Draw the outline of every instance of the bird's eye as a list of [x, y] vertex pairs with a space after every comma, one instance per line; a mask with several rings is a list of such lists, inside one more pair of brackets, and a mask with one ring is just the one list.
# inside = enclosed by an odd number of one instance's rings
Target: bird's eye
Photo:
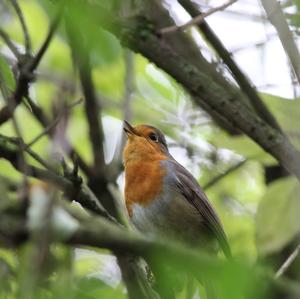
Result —
[[158, 136], [154, 133], [150, 133], [149, 136], [149, 138], [153, 141], [158, 142]]

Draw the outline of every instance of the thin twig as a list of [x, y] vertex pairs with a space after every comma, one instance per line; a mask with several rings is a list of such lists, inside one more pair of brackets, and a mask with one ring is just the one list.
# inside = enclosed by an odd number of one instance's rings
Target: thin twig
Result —
[[45, 128], [50, 125], [50, 121], [48, 118], [46, 114], [41, 107], [40, 107], [31, 99], [29, 95], [27, 95], [26, 98], [28, 105], [25, 105], [27, 109], [31, 112], [43, 127]]
[[231, 0], [219, 6], [215, 7], [211, 9], [206, 12], [202, 13], [197, 16], [193, 18], [189, 21], [183, 25], [179, 26], [176, 26], [176, 25], [163, 28], [158, 32], [162, 35], [178, 31], [179, 30], [184, 30], [194, 25], [199, 24], [204, 21], [205, 18], [219, 11], [221, 11], [225, 9], [229, 6], [233, 4], [239, 0]]
[[31, 40], [28, 31], [23, 14], [17, 1], [18, 0], [10, 0], [17, 14], [20, 21], [20, 22], [23, 32], [25, 44], [26, 54], [30, 54], [31, 52]]
[[205, 190], [205, 191], [210, 188], [217, 183], [222, 179], [233, 172], [238, 169], [246, 163], [249, 160], [245, 159], [232, 166], [226, 170], [226, 171], [215, 177], [203, 186], [203, 190]]
[[[86, 57], [85, 66], [80, 62], [79, 70], [82, 87], [85, 98], [85, 110], [89, 126], [90, 140], [92, 144], [94, 159], [94, 169], [99, 173], [104, 173], [105, 165], [103, 146], [104, 135], [101, 118], [101, 112], [99, 102], [98, 100], [97, 102], [94, 86], [91, 75], [91, 70], [89, 58]], [[86, 52], [85, 55], [89, 55]]]
[[134, 93], [135, 85], [135, 80], [134, 57], [134, 53], [130, 50], [125, 48], [124, 52], [125, 72], [125, 89], [124, 96], [123, 111], [124, 119], [130, 122], [132, 118], [132, 109], [131, 105], [132, 99]]
[[[264, 103], [253, 85], [244, 73], [239, 67], [234, 60], [231, 55], [218, 37], [213, 31], [210, 27], [205, 20], [201, 24], [197, 24], [199, 29], [221, 58], [228, 67], [236, 81], [239, 85], [241, 89], [245, 94], [248, 98], [252, 106], [258, 115], [274, 128], [281, 131], [280, 126], [275, 118]], [[197, 16], [200, 12], [190, 0], [179, 0], [179, 2], [189, 14], [193, 17]]]
[[28, 57], [26, 62], [21, 65], [20, 71], [15, 91], [8, 102], [6, 106], [3, 107], [0, 111], [0, 125], [7, 121], [12, 115], [16, 107], [21, 103], [22, 99], [28, 92], [29, 84], [34, 78], [33, 72], [37, 67], [41, 59], [49, 45], [49, 44], [58, 25], [60, 17], [60, 12], [50, 26], [49, 31], [42, 45], [36, 55], [32, 58]]
[[27, 144], [28, 149], [30, 147], [31, 147], [44, 136], [48, 134], [59, 122], [62, 116], [61, 114], [56, 118], [43, 130], [35, 137], [28, 143]]
[[17, 59], [19, 60], [21, 59], [21, 55], [18, 50], [17, 48], [11, 40], [6, 32], [0, 28], [0, 35], [8, 47]]
[[[32, 150], [30, 149], [28, 145], [24, 143], [22, 137], [20, 137], [20, 132], [18, 135], [18, 138], [10, 138], [10, 141], [15, 144], [19, 146], [23, 153], [24, 151], [26, 152], [33, 158], [43, 166], [50, 171], [51, 171], [56, 174], [56, 170], [47, 162], [36, 153]], [[26, 175], [26, 172], [25, 173]]]
[[[30, 97], [27, 97], [27, 100], [30, 106], [31, 111], [35, 117], [39, 122], [45, 129], [41, 134], [45, 131], [51, 138], [52, 136], [52, 129], [48, 130], [46, 128], [51, 126], [51, 122], [50, 121], [42, 109], [32, 101]], [[73, 161], [74, 156], [78, 157], [77, 158], [77, 161], [81, 170], [89, 177], [93, 175], [91, 170], [89, 166], [82, 158], [76, 150], [70, 145], [70, 149], [67, 154], [68, 154]], [[74, 105], [77, 103], [75, 102], [72, 104]], [[34, 142], [32, 140], [30, 143]], [[53, 123], [53, 127], [55, 126]], [[41, 135], [40, 138], [42, 137]]]
[[25, 253], [24, 266], [23, 264], [25, 275], [21, 276], [18, 289], [19, 295], [24, 299], [30, 299], [40, 295], [40, 285], [47, 277], [47, 268], [49, 268], [49, 261], [51, 264], [51, 259], [49, 259], [49, 255], [51, 255], [50, 247], [53, 237], [51, 228], [52, 214], [54, 206], [54, 198], [56, 191], [49, 189], [51, 190], [44, 190], [43, 195], [39, 194], [39, 198], [35, 198], [34, 193], [32, 194], [30, 204], [36, 204], [35, 199], [43, 202], [43, 209], [39, 209], [39, 217], [42, 219], [39, 224], [39, 227], [29, 231], [31, 245]]
[[[125, 87], [124, 89], [123, 100], [121, 108], [123, 113], [123, 117], [126, 121], [131, 122], [132, 116], [132, 101], [135, 89], [135, 68], [134, 53], [128, 49], [124, 49], [124, 58], [125, 70], [124, 83]], [[111, 176], [111, 180], [115, 180], [119, 174], [122, 168], [122, 151], [124, 147], [126, 142], [126, 138], [125, 134], [122, 134], [119, 145], [115, 153], [112, 161], [109, 166]]]
[[[21, 198], [26, 201], [27, 197], [28, 185], [28, 180], [27, 176], [29, 172], [29, 169], [27, 161], [24, 152], [23, 140], [23, 136], [21, 130], [21, 129], [15, 115], [12, 115], [12, 121], [13, 127], [18, 137], [18, 140], [17, 145], [19, 149], [19, 156], [18, 163], [20, 168], [21, 168], [23, 175], [23, 182], [22, 187]], [[7, 105], [9, 105], [9, 92], [7, 87], [6, 84], [2, 84], [2, 91], [5, 102], [6, 101]], [[0, 82], [4, 82], [3, 77], [2, 79], [2, 75], [0, 72]]]
[[[118, 222], [111, 216], [108, 213], [94, 194], [87, 186], [83, 184], [78, 189], [78, 186], [74, 186], [74, 183], [67, 178], [50, 171], [46, 170], [30, 165], [28, 165], [29, 169], [29, 173], [28, 175], [47, 182], [57, 187], [61, 190], [64, 191], [70, 201], [74, 200], [80, 203], [81, 205], [89, 210], [94, 212], [99, 215], [103, 216], [116, 224]], [[0, 134], [0, 158], [3, 158], [10, 162], [13, 167], [22, 172], [19, 163], [18, 165], [19, 153], [20, 155], [15, 139]]]
[[[69, 205], [60, 205], [59, 208], [64, 210], [77, 224], [74, 230], [69, 230], [68, 235], [63, 238], [60, 237], [56, 242], [74, 246], [86, 246], [98, 248], [105, 248], [115, 252], [122, 252], [131, 253], [131, 258], [130, 263], [132, 264], [135, 257], [141, 256], [151, 265], [159, 265], [166, 264], [176, 273], [188, 273], [190, 277], [201, 278], [201, 282], [204, 276], [209, 281], [223, 282], [220, 273], [231, 273], [226, 278], [227, 285], [233, 285], [242, 278], [252, 283], [258, 283], [258, 287], [274, 287], [279, 290], [286, 291], [293, 298], [299, 298], [300, 294], [300, 288], [299, 283], [285, 278], [275, 279], [265, 268], [258, 266], [254, 266], [238, 260], [230, 261], [226, 261], [222, 259], [218, 259], [214, 256], [188, 247], [183, 244], [169, 240], [163, 240], [151, 238], [137, 233], [129, 231], [102, 218], [89, 215], [84, 215]], [[0, 246], [16, 245], [15, 240], [22, 234], [23, 238], [19, 241], [18, 245], [28, 241], [28, 235], [30, 232], [27, 225], [22, 225], [28, 220], [25, 215], [17, 217], [7, 209], [1, 209], [0, 214], [0, 235], [6, 237], [1, 239]], [[249, 288], [249, 284], [244, 284], [235, 291], [235, 298], [244, 298]], [[133, 298], [159, 298], [153, 295], [149, 297], [142, 296]], [[7, 222], [12, 223], [11, 230], [7, 231]], [[230, 289], [225, 290], [229, 296]], [[246, 273], [252, 273], [249, 278]]]
[[92, 68], [89, 55], [88, 50], [84, 42], [83, 33], [81, 30], [75, 32], [71, 25], [67, 21], [67, 30], [71, 44], [73, 57], [78, 67], [81, 85], [85, 100], [84, 102], [85, 111], [88, 123], [90, 140], [92, 148], [94, 161], [93, 165], [93, 169], [96, 175], [103, 178], [103, 174], [105, 173], [105, 162], [103, 145], [104, 137], [103, 127], [101, 117], [101, 108], [100, 103], [97, 98], [95, 88], [92, 77]]
[[300, 252], [300, 244], [299, 244], [287, 259], [278, 270], [275, 275], [275, 279], [277, 279], [285, 273], [290, 266], [294, 261], [299, 254]]
[[56, 169], [53, 167], [46, 161], [42, 158], [36, 153], [28, 147], [29, 146], [24, 144], [25, 149], [24, 150], [33, 158], [48, 170], [54, 172], [52, 173], [57, 173]]
[[82, 99], [80, 99], [72, 103], [62, 110], [59, 114], [50, 124], [46, 126], [44, 130], [41, 132], [29, 142], [27, 144], [26, 148], [32, 147], [32, 145], [36, 143], [41, 138], [46, 135], [58, 124], [62, 117], [65, 113], [73, 108], [82, 102]]
[[288, 24], [283, 11], [279, 2], [275, 0], [261, 0], [262, 5], [271, 24], [273, 25], [277, 32], [282, 45], [289, 59], [294, 71], [299, 83], [300, 83], [300, 54], [298, 48]]
[[31, 72], [33, 72], [37, 67], [40, 62], [41, 59], [45, 53], [59, 24], [61, 17], [62, 13], [60, 10], [50, 25], [48, 33], [42, 45], [37, 53], [31, 62], [28, 69]]

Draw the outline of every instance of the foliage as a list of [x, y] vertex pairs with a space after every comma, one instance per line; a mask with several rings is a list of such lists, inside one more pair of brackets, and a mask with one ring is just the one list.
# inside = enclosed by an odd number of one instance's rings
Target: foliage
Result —
[[[246, 298], [270, 298], [268, 289], [272, 283], [259, 281], [262, 265], [258, 261], [258, 257], [273, 254], [287, 248], [300, 235], [299, 209], [299, 182], [294, 178], [281, 178], [267, 185], [265, 178], [265, 167], [275, 165], [277, 160], [246, 135], [232, 135], [218, 125], [208, 113], [196, 106], [187, 91], [170, 76], [141, 55], [125, 48], [119, 38], [107, 29], [107, 23], [101, 28], [89, 14], [83, 14], [77, 2], [73, 7], [69, 5], [66, 10], [71, 26], [80, 35], [79, 27], [84, 34], [81, 42], [87, 51], [82, 54], [87, 55], [92, 67], [91, 73], [99, 110], [97, 116], [103, 124], [105, 161], [117, 174], [118, 187], [113, 188], [122, 211], [123, 207], [122, 195], [123, 179], [120, 167], [120, 149], [122, 145], [122, 119], [128, 117], [135, 123], [149, 123], [160, 128], [166, 133], [171, 152], [177, 160], [192, 172], [203, 186], [233, 166], [245, 160], [242, 165], [222, 178], [205, 191], [220, 216], [239, 266], [224, 267], [212, 274], [218, 282], [225, 298], [237, 298], [244, 293]], [[93, 147], [91, 141], [90, 128], [84, 103], [86, 97], [81, 89], [80, 72], [65, 24], [61, 21], [35, 73], [36, 77], [30, 84], [29, 92], [13, 114], [13, 119], [0, 125], [1, 135], [22, 137], [25, 144], [31, 143], [40, 133], [44, 135], [29, 147], [63, 176], [60, 160], [63, 156], [69, 166], [76, 162], [71, 153], [73, 149], [88, 166], [93, 164]], [[109, 298], [120, 299], [129, 296], [112, 252], [104, 248], [84, 250], [55, 242], [47, 245], [47, 259], [43, 265], [36, 298], [61, 298], [84, 299]], [[32, 240], [13, 249], [0, 249], [0, 298], [27, 298], [19, 292], [26, 292], [29, 279], [36, 269], [30, 263], [36, 244]], [[37, 53], [48, 33], [48, 28], [56, 15], [55, 2], [28, 0], [18, 2], [32, 43], [33, 53]], [[259, 95], [295, 145], [299, 148], [299, 101], [287, 99], [264, 93]], [[21, 199], [18, 190], [24, 186], [24, 176], [4, 159], [0, 159], [0, 212]], [[16, 60], [4, 41], [0, 39], [0, 108], [5, 107], [17, 84], [18, 79], [15, 75]], [[0, 29], [6, 32], [23, 56], [25, 46], [24, 35], [15, 11], [7, 1], [1, 14]], [[49, 121], [46, 126], [33, 113], [34, 107], [41, 107]], [[35, 158], [26, 152], [25, 161], [34, 166], [40, 165]], [[56, 202], [60, 196], [55, 188], [46, 189]], [[79, 166], [79, 174], [86, 183], [90, 176]], [[178, 298], [187, 298], [188, 289], [178, 291]], [[30, 177], [29, 185], [38, 186], [37, 180]], [[48, 135], [45, 129], [49, 124], [53, 126]], [[76, 204], [74, 209], [84, 213]], [[203, 289], [196, 283], [202, 295]], [[105, 23], [104, 16], [99, 22]], [[264, 274], [269, 271], [263, 268]]]

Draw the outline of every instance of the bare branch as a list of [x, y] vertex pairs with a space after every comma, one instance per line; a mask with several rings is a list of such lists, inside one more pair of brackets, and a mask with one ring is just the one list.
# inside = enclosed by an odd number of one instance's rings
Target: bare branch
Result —
[[[251, 110], [245, 103], [241, 101], [238, 95], [231, 94], [219, 84], [213, 80], [203, 69], [199, 69], [193, 64], [177, 53], [176, 49], [172, 48], [168, 42], [156, 34], [155, 30], [150, 29], [147, 33], [147, 38], [141, 38], [139, 30], [133, 29], [126, 32], [127, 42], [151, 61], [169, 74], [186, 88], [192, 96], [192, 98], [196, 104], [204, 108], [208, 107], [221, 117], [254, 140], [266, 151], [278, 160], [284, 168], [294, 175], [300, 180], [300, 153], [291, 143], [285, 134], [273, 128], [264, 120]], [[146, 20], [144, 25], [139, 28], [147, 28], [148, 21]]]
[[0, 35], [1, 37], [4, 41], [8, 47], [17, 59], [20, 60], [21, 58], [21, 54], [19, 52], [17, 48], [11, 40], [5, 31], [0, 28]]
[[135, 79], [134, 68], [134, 53], [130, 50], [125, 48], [124, 52], [125, 72], [125, 89], [123, 103], [123, 111], [124, 119], [130, 122], [132, 118], [132, 109], [131, 104], [134, 91], [135, 84], [134, 79]]
[[238, 1], [236, 0], [229, 0], [229, 1], [219, 6], [213, 8], [204, 13], [202, 13], [197, 16], [193, 18], [185, 24], [180, 26], [171, 26], [164, 28], [160, 29], [159, 32], [162, 35], [175, 32], [179, 30], [184, 30], [194, 25], [201, 24], [204, 20], [207, 17], [219, 11], [221, 11], [225, 9], [229, 6]]
[[[31, 150], [29, 146], [23, 142], [23, 137], [22, 139], [20, 132], [18, 135], [18, 138], [10, 137], [5, 137], [12, 143], [16, 145], [20, 148], [21, 152], [21, 153], [26, 152], [33, 158], [43, 166], [50, 171], [51, 171], [56, 174], [56, 170], [47, 162], [36, 153], [35, 152]], [[22, 172], [26, 174], [28, 173], [23, 169], [21, 169]]]
[[[80, 203], [82, 206], [91, 211], [105, 217], [110, 220], [116, 223], [116, 220], [111, 216], [110, 216], [90, 189], [86, 185], [76, 186], [73, 182], [66, 178], [60, 175], [50, 171], [41, 169], [31, 165], [28, 165], [29, 168], [28, 175], [47, 182], [55, 186], [64, 192], [68, 197], [70, 201], [74, 200]], [[19, 155], [18, 148], [13, 139], [2, 135], [0, 135], [0, 158], [3, 158], [10, 162], [14, 168], [21, 172], [23, 172], [18, 163]]]
[[[16, 144], [19, 150], [19, 156], [18, 163], [20, 168], [21, 168], [23, 176], [23, 182], [20, 194], [21, 194], [21, 198], [25, 203], [27, 200], [28, 196], [28, 179], [27, 177], [29, 168], [27, 162], [24, 152], [24, 147], [23, 136], [21, 130], [21, 129], [15, 115], [13, 113], [12, 117], [12, 121], [13, 127], [16, 133], [18, 138], [14, 140], [17, 140]], [[6, 84], [3, 84], [2, 89], [2, 91], [4, 99], [7, 103], [9, 106], [9, 92], [7, 87]], [[0, 72], [0, 82], [4, 82], [3, 77], [2, 79], [2, 75]]]
[[[132, 116], [132, 100], [135, 88], [135, 84], [134, 53], [128, 49], [124, 49], [124, 54], [125, 72], [124, 83], [125, 87], [124, 89], [123, 100], [121, 108], [123, 113], [123, 118], [129, 122], [131, 122]], [[125, 134], [122, 134], [119, 144], [112, 161], [109, 166], [109, 175], [113, 181], [120, 173], [123, 167], [122, 162], [122, 151], [124, 147], [126, 142], [126, 138]]]
[[26, 100], [29, 105], [30, 106], [26, 105], [26, 107], [35, 117], [41, 125], [45, 128], [50, 125], [50, 121], [47, 116], [44, 112], [42, 108], [37, 105], [30, 97], [28, 94], [26, 97]]
[[[41, 138], [45, 131], [51, 138], [53, 136], [52, 131], [55, 127], [57, 124], [55, 120], [51, 122], [46, 115], [43, 110], [30, 99], [30, 97], [27, 97], [27, 100], [30, 106], [31, 111], [35, 117], [40, 123], [44, 128], [44, 132], [43, 130], [36, 138]], [[70, 149], [67, 154], [68, 154], [73, 161], [74, 161], [74, 157], [76, 157], [77, 162], [80, 168], [88, 177], [92, 175], [94, 175], [93, 174], [89, 166], [81, 157], [79, 153], [70, 145]], [[32, 140], [28, 145], [28, 146], [33, 144], [32, 143], [38, 141]], [[70, 105], [76, 105], [76, 102]], [[73, 108], [71, 107], [69, 106], [69, 108]]]
[[67, 26], [66, 26], [72, 50], [72, 54], [75, 62], [78, 66], [81, 85], [85, 100], [85, 108], [89, 129], [90, 140], [92, 147], [94, 160], [93, 169], [94, 173], [101, 176], [105, 170], [105, 164], [103, 144], [104, 139], [104, 135], [101, 118], [101, 107], [96, 95], [94, 84], [92, 78], [92, 70], [89, 53], [88, 49], [85, 44], [84, 33], [78, 28], [74, 29], [70, 22], [66, 21]]
[[79, 62], [79, 70], [81, 83], [83, 91], [85, 98], [85, 110], [89, 126], [90, 141], [92, 145], [94, 158], [94, 163], [93, 167], [96, 173], [103, 174], [105, 167], [104, 153], [103, 146], [104, 136], [101, 118], [101, 112], [99, 104], [96, 97], [94, 85], [92, 81], [91, 71], [90, 60], [88, 56], [89, 54], [85, 51], [85, 59], [81, 62]]
[[58, 14], [57, 14], [52, 22], [51, 22], [48, 33], [45, 39], [45, 40], [37, 53], [30, 63], [28, 67], [28, 71], [31, 72], [32, 72], [36, 69], [40, 62], [48, 47], [49, 47], [50, 41], [51, 41], [58, 26], [61, 18], [62, 11], [59, 10]]
[[47, 268], [49, 267], [49, 263], [51, 259], [49, 259], [50, 253], [50, 245], [53, 239], [51, 227], [52, 214], [54, 206], [53, 198], [54, 194], [54, 190], [50, 191], [51, 192], [44, 190], [43, 198], [39, 197], [38, 200], [43, 201], [45, 205], [44, 209], [40, 210], [42, 221], [40, 221], [39, 227], [29, 232], [29, 238], [31, 242], [32, 246], [29, 247], [25, 254], [26, 259], [24, 259], [24, 270], [26, 274], [21, 276], [22, 278], [19, 283], [19, 294], [22, 294], [22, 298], [26, 299], [30, 299], [34, 297], [38, 294], [39, 290], [38, 286], [47, 276]]
[[[262, 281], [284, 290], [298, 298], [300, 295], [300, 288], [298, 283], [285, 279], [275, 279], [271, 276], [263, 268], [254, 267], [238, 261], [227, 261], [213, 257], [203, 252], [184, 247], [180, 244], [170, 240], [166, 241], [153, 239], [127, 230], [110, 222], [103, 218], [87, 216], [80, 214], [75, 210], [68, 206], [62, 207], [77, 223], [77, 228], [65, 239], [60, 242], [77, 246], [90, 246], [98, 248], [105, 248], [117, 252], [121, 252], [131, 257], [131, 264], [135, 259], [132, 257], [141, 256], [150, 264], [163, 264], [167, 263], [171, 268], [180, 273], [187, 273], [201, 279], [204, 275], [209, 281], [212, 281], [220, 279], [219, 273], [228, 273], [229, 269], [231, 275], [227, 276], [227, 284], [235, 285], [237, 278], [242, 278], [246, 279], [250, 276], [245, 273], [252, 273], [251, 278], [253, 283]], [[4, 210], [0, 210], [0, 235], [4, 235], [6, 239], [16, 240], [16, 235], [22, 235], [22, 242], [27, 241], [29, 232], [27, 227], [23, 225], [26, 220], [24, 213], [15, 217]], [[141, 299], [139, 298], [159, 298], [152, 290], [151, 294], [144, 289], [140, 292], [140, 297], [134, 296], [129, 298]], [[3, 228], [2, 222], [14, 217], [14, 221], [8, 221], [14, 224], [10, 231], [6, 232]], [[237, 289], [236, 297], [239, 298], [244, 296], [249, 284], [245, 284]], [[6, 246], [3, 242], [0, 245]]]
[[232, 166], [222, 173], [215, 177], [203, 186], [203, 190], [205, 190], [205, 191], [213, 186], [225, 177], [227, 176], [233, 172], [238, 169], [246, 163], [249, 160], [245, 159]]
[[32, 58], [27, 56], [24, 62], [19, 61], [21, 64], [20, 71], [18, 79], [15, 90], [13, 94], [10, 98], [8, 103], [0, 111], [0, 125], [7, 121], [12, 115], [15, 109], [21, 102], [23, 97], [27, 95], [29, 86], [29, 83], [33, 80], [34, 76], [33, 72], [37, 67], [46, 50], [47, 49], [57, 27], [60, 19], [60, 15], [58, 15], [51, 24], [48, 33], [44, 42], [37, 53], [35, 57]]
[[[86, 185], [82, 184], [78, 185], [66, 178], [51, 172], [40, 169], [30, 165], [29, 175], [45, 181], [57, 187], [64, 192], [70, 201], [74, 200], [80, 203], [85, 208], [97, 214], [102, 216], [119, 225], [119, 223], [108, 213], [94, 194]], [[142, 298], [153, 299], [159, 298], [152, 292], [148, 282], [141, 276], [136, 276], [127, 278], [124, 277], [126, 284], [129, 289], [130, 298], [135, 299], [140, 299], [142, 294], [143, 294]], [[10, 139], [0, 134], [0, 158], [6, 158], [17, 170], [21, 171], [16, 162], [18, 158], [18, 152], [16, 148], [12, 148]], [[117, 252], [116, 255], [119, 261], [122, 261], [121, 267], [123, 275], [129, 271], [139, 271], [139, 265], [134, 261], [127, 261], [127, 254], [122, 254]], [[133, 284], [135, 282], [135, 287]]]
[[31, 40], [28, 31], [23, 14], [17, 1], [18, 0], [10, 0], [10, 1], [16, 12], [20, 21], [20, 22], [23, 32], [25, 44], [26, 54], [30, 54], [31, 52]]
[[27, 143], [27, 147], [29, 148], [30, 147], [34, 144], [41, 138], [44, 136], [49, 134], [49, 132], [53, 130], [53, 129], [59, 122], [65, 113], [70, 110], [74, 107], [82, 102], [82, 99], [80, 99], [69, 105], [59, 113], [59, 114], [50, 124], [46, 126], [44, 130], [37, 135], [37, 136], [33, 138], [33, 140]]
[[[236, 81], [239, 85], [242, 90], [248, 98], [257, 114], [275, 129], [281, 130], [279, 125], [275, 118], [264, 103], [258, 94], [255, 88], [251, 82], [235, 62], [230, 54], [217, 36], [210, 27], [205, 20], [200, 24], [198, 24], [198, 28], [204, 35], [208, 41], [214, 48], [218, 55], [222, 58], [224, 62], [228, 67]], [[190, 0], [179, 0], [179, 2], [186, 10], [192, 17], [199, 15], [199, 11]]]
[[299, 254], [300, 250], [300, 244], [299, 244], [287, 259], [278, 270], [275, 275], [275, 279], [277, 279], [285, 273], [290, 266], [294, 261]]
[[277, 32], [280, 39], [282, 45], [289, 59], [299, 83], [300, 83], [300, 54], [295, 41], [292, 33], [290, 30], [284, 14], [281, 8], [280, 2], [273, 0], [260, 0], [263, 6], [267, 16], [270, 22], [275, 28]]

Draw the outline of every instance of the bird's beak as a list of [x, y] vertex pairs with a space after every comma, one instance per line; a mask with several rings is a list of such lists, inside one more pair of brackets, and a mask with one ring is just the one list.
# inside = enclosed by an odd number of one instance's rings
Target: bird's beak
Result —
[[131, 124], [125, 120], [124, 119], [123, 129], [128, 137], [131, 135], [138, 135], [137, 133]]

